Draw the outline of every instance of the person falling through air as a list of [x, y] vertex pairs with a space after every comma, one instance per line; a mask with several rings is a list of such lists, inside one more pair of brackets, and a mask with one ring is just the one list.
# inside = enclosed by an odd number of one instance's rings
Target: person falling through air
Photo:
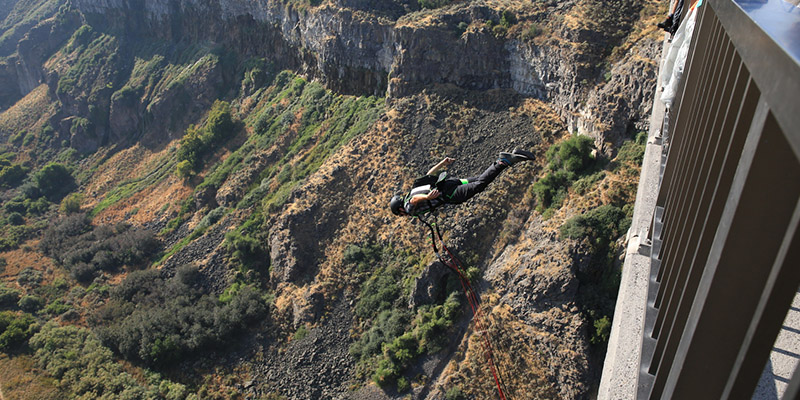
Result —
[[429, 212], [445, 204], [458, 204], [463, 203], [484, 190], [503, 170], [520, 162], [534, 160], [534, 155], [527, 151], [515, 149], [510, 153], [501, 152], [497, 161], [484, 171], [480, 176], [463, 179], [448, 178], [442, 170], [454, 162], [453, 158], [447, 157], [430, 169], [426, 175], [414, 181], [411, 191], [405, 195], [398, 193], [393, 196], [389, 205], [392, 212], [399, 216], [419, 216]]

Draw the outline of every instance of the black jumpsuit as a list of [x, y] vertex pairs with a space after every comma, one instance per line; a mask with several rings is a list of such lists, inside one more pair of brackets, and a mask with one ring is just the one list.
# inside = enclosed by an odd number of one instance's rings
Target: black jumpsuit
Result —
[[[442, 181], [437, 184], [438, 177], [430, 175], [424, 176], [415, 180], [411, 192], [406, 196], [404, 208], [407, 213], [414, 216], [423, 214], [432, 210], [444, 204], [461, 204], [484, 190], [508, 165], [498, 161], [484, 171], [480, 176], [476, 176], [465, 179], [457, 179], [449, 178]], [[415, 206], [409, 202], [412, 195], [429, 193], [434, 187], [440, 191], [441, 195], [435, 199], [419, 203]], [[420, 190], [426, 186], [428, 186], [427, 190]]]

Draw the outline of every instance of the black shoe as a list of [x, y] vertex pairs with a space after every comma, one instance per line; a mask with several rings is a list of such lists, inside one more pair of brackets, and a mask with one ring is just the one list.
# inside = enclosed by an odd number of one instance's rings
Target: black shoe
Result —
[[531, 153], [523, 150], [515, 149], [512, 153], [504, 152], [499, 153], [499, 161], [511, 166], [517, 163], [525, 161], [533, 160], [535, 156]]
[[534, 154], [528, 151], [515, 148], [512, 152], [512, 154], [516, 155], [518, 157], [523, 157], [525, 161], [526, 160], [534, 160], [535, 158]]
[[673, 17], [674, 16], [670, 15], [662, 22], [657, 24], [657, 27], [669, 32], [672, 28], [673, 24]]

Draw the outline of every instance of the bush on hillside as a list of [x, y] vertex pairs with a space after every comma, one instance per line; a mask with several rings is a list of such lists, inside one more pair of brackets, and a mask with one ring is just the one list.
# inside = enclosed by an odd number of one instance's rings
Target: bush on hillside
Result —
[[71, 272], [73, 277], [82, 282], [89, 282], [101, 271], [113, 272], [123, 266], [135, 267], [140, 266], [150, 259], [159, 249], [160, 243], [150, 231], [136, 228], [124, 223], [92, 227], [85, 215], [76, 214], [64, 218], [46, 230], [39, 244], [41, 250]]
[[49, 163], [33, 175], [33, 180], [42, 195], [53, 201], [60, 199], [75, 188], [75, 182], [69, 170], [65, 165], [57, 163]]
[[639, 132], [634, 140], [627, 141], [620, 147], [615, 160], [617, 164], [629, 163], [639, 167], [642, 163], [644, 156], [647, 138], [647, 132]]
[[348, 246], [343, 255], [343, 266], [357, 275], [367, 273], [371, 276], [362, 284], [358, 300], [354, 309], [355, 314], [369, 327], [350, 347], [350, 353], [358, 362], [359, 375], [369, 377], [383, 388], [397, 383], [397, 390], [404, 390], [408, 382], [401, 375], [421, 354], [431, 354], [440, 350], [447, 341], [447, 333], [459, 315], [461, 303], [454, 276], [447, 284], [447, 297], [439, 304], [424, 305], [411, 312], [403, 301], [408, 294], [403, 292], [405, 275], [419, 261], [413, 257], [403, 257], [404, 253], [372, 244]]
[[235, 230], [226, 234], [225, 246], [231, 255], [232, 259], [245, 270], [250, 270], [254, 271], [260, 275], [267, 276], [270, 261], [268, 252], [259, 240], [247, 234]]
[[0, 308], [6, 308], [16, 306], [20, 298], [21, 294], [19, 290], [6, 286], [3, 282], [0, 282]]
[[588, 238], [594, 249], [599, 250], [605, 248], [612, 242], [624, 234], [630, 225], [630, 221], [623, 210], [613, 205], [604, 205], [580, 215], [575, 216], [566, 221], [560, 228], [560, 234], [562, 238], [568, 238], [577, 239]]
[[18, 303], [19, 308], [23, 311], [30, 313], [35, 313], [44, 307], [44, 301], [41, 297], [33, 295], [26, 295], [21, 298]]
[[399, 382], [400, 375], [419, 355], [436, 353], [442, 349], [448, 340], [446, 333], [454, 323], [459, 314], [461, 304], [458, 292], [452, 292], [443, 304], [439, 305], [421, 307], [411, 325], [410, 329], [388, 341], [382, 343], [382, 353], [372, 377], [373, 381], [383, 387]]
[[26, 240], [31, 237], [36, 230], [36, 228], [32, 226], [19, 224], [21, 225], [9, 225], [0, 231], [0, 251], [15, 249]]
[[448, 389], [445, 394], [445, 400], [465, 400], [466, 398], [464, 395], [460, 386], [456, 385]]
[[0, 351], [5, 352], [18, 348], [22, 345], [35, 333], [37, 326], [32, 315], [24, 313], [17, 313], [8, 311], [0, 312]]
[[594, 166], [594, 159], [592, 155], [593, 140], [586, 136], [571, 136], [570, 138], [558, 144], [551, 147], [546, 153], [547, 158], [550, 170], [555, 171], [560, 170], [564, 170], [579, 174]]
[[566, 140], [553, 146], [545, 153], [548, 164], [549, 173], [533, 185], [532, 189], [538, 200], [537, 210], [543, 213], [549, 209], [559, 208], [566, 197], [569, 189], [573, 183], [582, 176], [592, 174], [597, 168], [597, 161], [592, 155], [593, 140], [584, 136], [572, 136]]
[[38, 287], [43, 279], [43, 273], [31, 267], [27, 267], [18, 273], [17, 277], [17, 281], [20, 286], [27, 287]]
[[18, 212], [10, 212], [6, 218], [6, 223], [15, 226], [23, 225], [25, 222], [23, 215]]
[[[34, 189], [29, 191], [34, 193], [33, 198], [24, 195], [16, 197], [3, 204], [3, 209], [8, 213], [20, 213], [21, 215], [34, 216], [41, 215], [47, 211], [52, 203], [51, 203], [44, 198], [40, 197], [38, 190], [32, 182], [29, 187]], [[26, 183], [23, 187], [27, 187]]]
[[363, 286], [357, 303], [356, 303], [354, 311], [357, 316], [363, 319], [367, 319], [372, 317], [382, 311], [392, 308], [393, 304], [400, 296], [402, 292], [399, 283], [401, 279], [401, 272], [399, 268], [388, 268], [380, 274], [376, 274], [369, 280]]
[[231, 342], [237, 333], [266, 315], [266, 307], [260, 293], [250, 286], [241, 286], [227, 303], [221, 301], [215, 296], [204, 291], [199, 270], [191, 267], [183, 267], [170, 279], [157, 270], [134, 271], [116, 288], [112, 290], [110, 300], [97, 314], [100, 336], [104, 342], [128, 360], [145, 362], [148, 366], [169, 366], [197, 352], [223, 346]]
[[538, 200], [538, 206], [541, 211], [545, 210], [554, 206], [559, 206], [566, 197], [569, 186], [574, 179], [574, 173], [564, 170], [560, 170], [548, 174], [533, 185], [532, 189]]
[[21, 183], [27, 175], [29, 171], [28, 168], [19, 164], [13, 164], [3, 165], [0, 162], [0, 187], [14, 187]]
[[218, 145], [233, 134], [235, 127], [231, 114], [230, 104], [226, 102], [217, 100], [213, 104], [204, 124], [199, 127], [192, 124], [181, 139], [177, 154], [178, 164], [176, 171], [179, 175], [185, 177], [202, 168], [203, 164], [203, 158], [214, 151]]
[[587, 240], [591, 247], [590, 262], [589, 266], [583, 271], [578, 271], [577, 276], [581, 283], [581, 287], [578, 295], [578, 302], [587, 319], [595, 328], [590, 339], [593, 344], [601, 345], [607, 341], [611, 322], [609, 316], [613, 316], [616, 296], [619, 288], [620, 272], [614, 265], [613, 261], [616, 250], [615, 241], [626, 233], [630, 225], [630, 219], [624, 210], [612, 205], [604, 205], [569, 219], [560, 227], [560, 235], [563, 239], [567, 237], [579, 240]]
[[69, 215], [70, 214], [74, 214], [80, 212], [81, 207], [83, 199], [82, 195], [78, 193], [72, 193], [64, 198], [61, 202], [59, 206], [59, 211], [63, 214]]
[[369, 244], [362, 246], [351, 244], [345, 249], [342, 260], [344, 266], [355, 265], [357, 271], [362, 272], [366, 272], [375, 267], [375, 265], [379, 263], [381, 258], [381, 249], [378, 245]]
[[378, 314], [369, 330], [362, 335], [360, 339], [353, 343], [350, 348], [350, 354], [358, 361], [365, 361], [369, 358], [376, 355], [381, 354], [383, 343], [390, 343], [397, 337], [403, 334], [411, 321], [412, 314], [407, 310], [397, 309], [385, 310]]
[[113, 353], [98, 340], [88, 329], [69, 325], [61, 327], [53, 321], [44, 325], [41, 330], [30, 338], [29, 343], [35, 353], [34, 357], [39, 367], [45, 370], [71, 398], [102, 399], [140, 399], [151, 398], [184, 399], [187, 395], [187, 390], [183, 385], [162, 379], [156, 374], [148, 376], [146, 380], [137, 379], [124, 370], [123, 366], [114, 359]]

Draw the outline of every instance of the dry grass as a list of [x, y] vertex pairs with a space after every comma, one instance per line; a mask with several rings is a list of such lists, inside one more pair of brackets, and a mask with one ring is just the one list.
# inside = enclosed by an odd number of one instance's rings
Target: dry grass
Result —
[[63, 272], [55, 267], [53, 260], [47, 257], [38, 251], [38, 240], [30, 240], [21, 245], [19, 249], [0, 253], [0, 257], [6, 259], [7, 263], [4, 271], [0, 275], [1, 280], [12, 286], [16, 286], [16, 278], [21, 271], [26, 268], [31, 267], [37, 270], [42, 271], [43, 275], [42, 285], [46, 285], [52, 283], [55, 278], [64, 277]]
[[[501, 305], [494, 308], [486, 320], [488, 324], [487, 330], [493, 346], [493, 359], [498, 375], [503, 382], [506, 395], [512, 398], [539, 399], [555, 399], [559, 398], [556, 390], [548, 380], [547, 364], [541, 359], [544, 355], [535, 348], [540, 339], [530, 340], [544, 333], [537, 331], [523, 323], [512, 313], [508, 305]], [[493, 375], [483, 349], [481, 335], [471, 329], [466, 336], [466, 342], [462, 342], [459, 352], [447, 366], [441, 375], [447, 377], [439, 382], [445, 388], [459, 387], [471, 398], [497, 398], [497, 389]], [[485, 295], [484, 300], [494, 303], [498, 300]]]
[[56, 400], [66, 398], [64, 394], [60, 392], [54, 379], [46, 377], [44, 372], [36, 367], [33, 359], [29, 356], [14, 356], [0, 355], [0, 389], [5, 400], [47, 400], [51, 399]]
[[[140, 225], [158, 218], [164, 213], [169, 213], [180, 208], [181, 201], [192, 193], [192, 188], [188, 186], [180, 179], [171, 173], [164, 179], [106, 208], [95, 217], [106, 223], [125, 221]], [[154, 152], [141, 146], [137, 145], [115, 154], [99, 166], [86, 188], [84, 194], [87, 201], [84, 207], [91, 209], [97, 205], [109, 191], [117, 186], [122, 182], [142, 178], [155, 172], [166, 158], [171, 157], [171, 146], [167, 146], [158, 152]]]
[[41, 127], [54, 113], [53, 99], [50, 98], [47, 84], [42, 84], [29, 93], [14, 105], [0, 115], [0, 132], [7, 134], [12, 135], [24, 130], [31, 132], [37, 132]]

